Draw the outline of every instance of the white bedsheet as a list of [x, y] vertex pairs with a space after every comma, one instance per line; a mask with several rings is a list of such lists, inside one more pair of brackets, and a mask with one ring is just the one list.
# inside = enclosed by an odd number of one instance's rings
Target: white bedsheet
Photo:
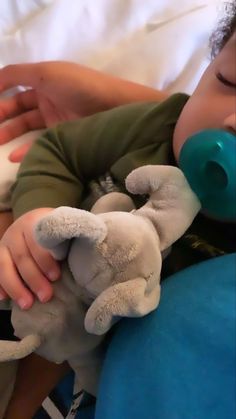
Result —
[[181, 90], [191, 92], [206, 63], [208, 39], [215, 22], [220, 0], [95, 0], [44, 0], [38, 1], [26, 0], [22, 1], [0, 0], [0, 66], [15, 62], [26, 62], [53, 59], [66, 59], [76, 61], [153, 86], [160, 88], [167, 87], [172, 91]]
[[[191, 93], [195, 86], [208, 62], [208, 39], [220, 13], [220, 6], [223, 0], [61, 0], [0, 0], [0, 66], [15, 63], [62, 59], [76, 61], [106, 72], [161, 89], [165, 88], [171, 92], [182, 91]], [[9, 162], [7, 158], [9, 152], [16, 146], [14, 142], [0, 147], [1, 176], [0, 181], [0, 203], [6, 198], [6, 192], [14, 179], [18, 166]], [[24, 142], [28, 140], [29, 136], [23, 136], [15, 142]], [[5, 201], [1, 208], [6, 207], [9, 203]]]

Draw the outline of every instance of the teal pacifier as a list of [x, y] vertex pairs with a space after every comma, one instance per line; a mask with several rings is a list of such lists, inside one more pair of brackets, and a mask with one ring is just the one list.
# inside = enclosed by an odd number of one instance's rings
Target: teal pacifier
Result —
[[179, 166], [184, 173], [192, 189], [198, 197], [202, 205], [203, 210], [214, 217], [224, 220], [232, 221], [236, 220], [236, 135], [223, 130], [209, 129], [200, 132], [190, 137], [182, 147], [179, 159]]

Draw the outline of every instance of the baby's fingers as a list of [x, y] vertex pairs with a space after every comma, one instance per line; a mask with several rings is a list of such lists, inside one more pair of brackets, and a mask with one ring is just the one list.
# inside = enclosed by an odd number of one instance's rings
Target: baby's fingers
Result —
[[28, 287], [37, 297], [41, 302], [46, 302], [50, 300], [53, 294], [53, 290], [51, 285], [48, 279], [40, 269], [33, 257], [31, 253], [32, 249], [29, 250], [25, 242], [21, 246], [17, 246], [17, 248], [11, 247], [11, 256], [15, 264], [20, 275], [24, 282]]
[[6, 246], [0, 246], [0, 282], [1, 286], [0, 291], [2, 293], [3, 297], [8, 296], [18, 304], [21, 308], [25, 309], [30, 308], [33, 303], [33, 297], [30, 291], [25, 287], [12, 259], [11, 255], [9, 251]]
[[2, 287], [0, 285], [0, 301], [2, 301], [8, 298], [8, 296]]
[[37, 243], [32, 235], [33, 234], [28, 234], [26, 233], [24, 237], [26, 245], [34, 260], [39, 268], [42, 272], [49, 280], [54, 281], [60, 278], [60, 270], [58, 262], [57, 262], [49, 252], [50, 251], [46, 250]]

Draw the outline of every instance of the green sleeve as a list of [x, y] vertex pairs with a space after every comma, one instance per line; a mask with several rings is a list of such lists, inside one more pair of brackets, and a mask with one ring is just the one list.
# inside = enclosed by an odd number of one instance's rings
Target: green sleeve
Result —
[[[140, 164], [147, 164], [155, 153], [159, 154], [159, 144], [172, 136], [172, 129], [184, 104], [187, 99], [186, 95], [176, 94], [160, 104], [156, 103], [140, 103], [123, 106], [72, 122], [63, 123], [45, 132], [43, 136], [37, 140], [25, 158], [20, 168], [12, 196], [12, 205], [15, 218], [35, 208], [65, 206], [79, 207], [84, 198], [88, 195], [88, 186], [91, 181], [103, 175], [116, 167], [118, 161], [121, 169], [121, 177], [126, 175], [132, 167], [130, 163], [132, 156], [140, 150], [143, 156], [147, 155], [141, 150], [147, 147], [151, 150], [151, 156], [145, 157]], [[125, 156], [129, 156], [127, 165], [124, 160]]]
[[136, 134], [144, 115], [158, 104], [132, 104], [106, 111], [77, 121], [60, 124], [55, 128], [46, 131], [44, 135], [37, 140], [23, 161], [19, 171], [16, 183], [13, 189], [12, 204], [14, 216], [18, 217], [28, 211], [42, 207], [55, 207], [63, 205], [78, 207], [85, 192], [89, 181], [103, 174], [110, 169], [111, 165], [124, 155], [127, 151], [138, 147], [140, 140]]

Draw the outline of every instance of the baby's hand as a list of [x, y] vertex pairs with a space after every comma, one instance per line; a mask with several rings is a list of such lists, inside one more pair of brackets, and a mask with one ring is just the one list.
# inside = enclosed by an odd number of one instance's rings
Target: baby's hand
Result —
[[53, 291], [52, 287], [49, 281], [53, 281], [59, 278], [60, 274], [60, 269], [58, 264], [49, 253], [36, 243], [33, 232], [35, 223], [47, 213], [52, 210], [48, 208], [42, 208], [28, 212], [15, 221], [8, 229], [3, 236], [0, 242], [0, 299], [4, 299], [8, 297], [16, 301], [19, 306], [24, 309], [30, 308], [34, 300], [33, 293], [42, 302], [46, 302], [52, 297]]

